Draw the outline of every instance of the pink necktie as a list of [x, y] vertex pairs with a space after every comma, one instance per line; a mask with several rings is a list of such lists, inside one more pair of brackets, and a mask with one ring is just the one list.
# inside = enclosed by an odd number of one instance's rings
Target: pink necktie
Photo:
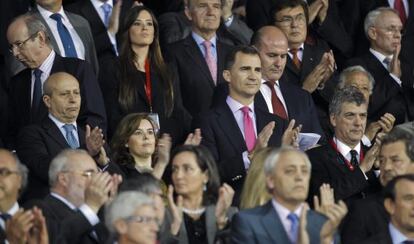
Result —
[[256, 140], [253, 123], [252, 119], [249, 114], [249, 107], [245, 106], [241, 108], [243, 114], [244, 132], [246, 145], [249, 152], [254, 148]]
[[394, 4], [394, 8], [398, 13], [400, 17], [402, 24], [404, 25], [405, 22], [407, 18], [406, 15], [405, 8], [404, 4], [402, 0], [395, 0]]
[[209, 41], [205, 41], [201, 44], [204, 46], [205, 50], [205, 60], [207, 64], [214, 82], [216, 85], [217, 81], [217, 64], [212, 54], [211, 47], [212, 47], [212, 43]]

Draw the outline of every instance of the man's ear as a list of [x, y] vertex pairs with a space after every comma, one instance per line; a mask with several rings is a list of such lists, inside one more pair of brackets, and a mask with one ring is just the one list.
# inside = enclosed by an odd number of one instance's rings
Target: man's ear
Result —
[[332, 114], [329, 116], [331, 125], [335, 128], [336, 126], [336, 115], [334, 114]]
[[368, 28], [368, 33], [367, 31], [368, 37], [368, 39], [375, 40], [376, 40], [377, 36], [377, 33], [375, 27], [372, 27], [372, 26]]
[[395, 212], [395, 205], [393, 201], [389, 198], [386, 198], [384, 201], [384, 206], [389, 215], [393, 215]]
[[231, 74], [229, 70], [223, 70], [223, 78], [228, 82], [232, 81], [231, 80]]
[[192, 21], [191, 13], [189, 7], [187, 6], [185, 6], [185, 11], [184, 12], [187, 18], [191, 21]]
[[50, 108], [50, 96], [48, 95], [43, 95], [42, 100], [43, 98], [43, 101], [47, 108]]

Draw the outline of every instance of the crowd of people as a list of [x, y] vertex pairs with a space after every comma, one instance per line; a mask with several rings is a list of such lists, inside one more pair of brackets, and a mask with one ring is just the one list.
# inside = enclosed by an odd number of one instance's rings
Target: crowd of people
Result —
[[410, 0], [210, 0], [8, 0], [0, 2], [0, 201], [0, 242], [14, 244], [83, 243], [189, 244], [238, 243], [277, 244], [363, 243], [406, 244], [414, 242], [414, 3]]

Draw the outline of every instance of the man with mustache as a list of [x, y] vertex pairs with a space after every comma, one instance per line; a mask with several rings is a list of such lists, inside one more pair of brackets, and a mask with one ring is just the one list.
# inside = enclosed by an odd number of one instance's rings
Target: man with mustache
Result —
[[354, 199], [364, 198], [368, 194], [372, 193], [378, 190], [379, 183], [372, 169], [378, 149], [378, 143], [375, 143], [371, 150], [367, 152], [366, 148], [362, 145], [361, 140], [364, 134], [367, 117], [367, 103], [362, 93], [356, 87], [346, 87], [336, 91], [329, 106], [330, 122], [334, 129], [334, 136], [330, 139], [328, 144], [323, 146], [311, 149], [307, 152], [312, 164], [312, 170], [309, 195], [309, 201], [311, 204], [313, 196], [318, 194], [319, 188], [323, 183], [329, 183], [334, 190], [335, 200], [344, 200], [349, 205]]
[[[364, 199], [356, 201], [350, 208], [349, 215], [345, 218], [342, 231], [342, 239], [343, 243], [359, 243], [362, 241], [386, 230], [389, 219], [383, 204], [384, 199], [383, 194], [379, 193]], [[387, 135], [382, 140], [379, 154], [380, 172], [379, 178], [380, 182], [383, 187], [391, 180], [397, 176], [400, 175], [414, 172], [414, 135], [401, 128], [396, 127]]]

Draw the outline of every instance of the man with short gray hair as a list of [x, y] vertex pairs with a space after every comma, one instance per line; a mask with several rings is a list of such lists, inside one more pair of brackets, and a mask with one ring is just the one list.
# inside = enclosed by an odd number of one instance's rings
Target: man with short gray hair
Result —
[[375, 80], [375, 84], [370, 101], [368, 113], [368, 121], [377, 121], [386, 113], [391, 113], [396, 119], [396, 124], [400, 124], [405, 122], [408, 117], [409, 121], [414, 119], [414, 101], [413, 97], [414, 87], [413, 89], [414, 80], [413, 67], [409, 64], [400, 59], [401, 42], [403, 26], [397, 12], [393, 9], [384, 7], [380, 7], [368, 13], [365, 19], [364, 27], [365, 33], [370, 43], [370, 47], [365, 54], [353, 59], [349, 60], [348, 65], [361, 65], [372, 74]]
[[312, 163], [312, 170], [308, 200], [311, 204], [313, 196], [318, 194], [321, 185], [328, 182], [334, 190], [336, 200], [344, 200], [348, 205], [353, 199], [363, 198], [367, 195], [378, 190], [378, 181], [372, 169], [376, 154], [378, 150], [378, 145], [374, 144], [373, 148], [368, 152], [361, 142], [365, 129], [367, 118], [367, 102], [361, 92], [356, 87], [347, 87], [336, 91], [329, 106], [330, 122], [334, 129], [334, 136], [330, 139], [329, 144], [306, 151]]

